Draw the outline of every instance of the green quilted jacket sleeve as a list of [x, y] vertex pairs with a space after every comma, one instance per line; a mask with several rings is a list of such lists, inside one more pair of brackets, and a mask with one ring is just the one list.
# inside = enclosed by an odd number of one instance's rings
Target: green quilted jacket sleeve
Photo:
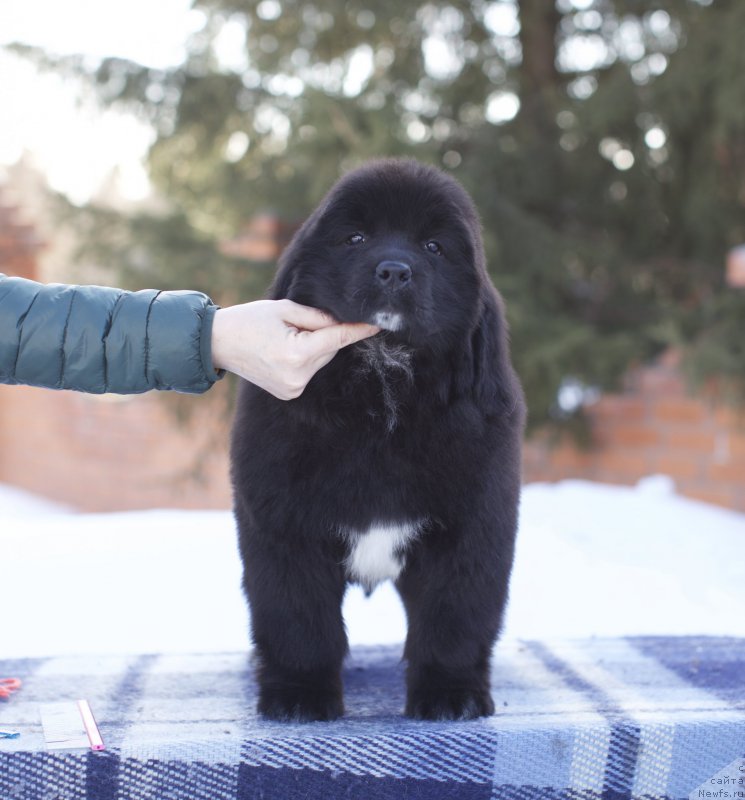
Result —
[[171, 389], [182, 392], [197, 393], [207, 391], [220, 376], [213, 368], [211, 357], [211, 331], [216, 307], [206, 295], [189, 291], [162, 292], [151, 290], [133, 292], [97, 286], [42, 285], [33, 281], [0, 275], [0, 383], [30, 385], [95, 393], [139, 393], [154, 389]]

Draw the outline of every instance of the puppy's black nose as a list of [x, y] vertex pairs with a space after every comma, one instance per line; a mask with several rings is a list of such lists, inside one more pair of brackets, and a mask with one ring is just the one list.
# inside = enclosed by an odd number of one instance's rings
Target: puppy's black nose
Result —
[[411, 279], [411, 268], [407, 265], [401, 262], [391, 261], [382, 261], [377, 265], [375, 274], [378, 284], [390, 291], [396, 291], [407, 285]]

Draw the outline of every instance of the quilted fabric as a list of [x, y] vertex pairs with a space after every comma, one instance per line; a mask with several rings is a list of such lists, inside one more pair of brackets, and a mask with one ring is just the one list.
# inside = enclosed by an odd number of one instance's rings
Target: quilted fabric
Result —
[[97, 393], [108, 392], [130, 394], [156, 389], [172, 389], [199, 394], [209, 389], [220, 376], [213, 368], [211, 353], [212, 325], [217, 308], [207, 296], [199, 292], [147, 290], [136, 292], [97, 286], [43, 285], [32, 281], [0, 274], [0, 383], [20, 384]]
[[[496, 649], [493, 675], [496, 716], [475, 722], [437, 723], [414, 722], [403, 717], [404, 691], [400, 647], [355, 648], [345, 668], [346, 717], [334, 723], [282, 724], [263, 721], [255, 715], [255, 686], [246, 654], [152, 655], [133, 657], [70, 657], [0, 662], [0, 674], [23, 678], [23, 690], [0, 704], [0, 727], [21, 730], [18, 740], [0, 740], [0, 799], [5, 800], [171, 800], [328, 799], [339, 798], [457, 798], [652, 800], [697, 797], [745, 797], [745, 639], [684, 637], [500, 643]], [[39, 703], [88, 698], [108, 747], [105, 752], [46, 752], [39, 717]]]

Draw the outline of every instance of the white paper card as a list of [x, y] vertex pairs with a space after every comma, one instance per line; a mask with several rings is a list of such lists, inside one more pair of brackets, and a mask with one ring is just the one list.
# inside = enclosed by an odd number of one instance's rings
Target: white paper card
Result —
[[89, 749], [90, 743], [77, 702], [76, 701], [48, 703], [40, 705], [42, 727], [46, 746], [48, 750]]

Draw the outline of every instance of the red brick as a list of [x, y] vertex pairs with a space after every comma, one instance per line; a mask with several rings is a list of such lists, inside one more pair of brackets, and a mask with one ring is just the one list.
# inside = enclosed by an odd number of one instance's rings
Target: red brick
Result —
[[686, 457], [682, 457], [667, 455], [662, 455], [652, 459], [652, 469], [657, 473], [661, 473], [669, 476], [676, 480], [694, 478], [701, 475], [705, 465], [704, 460], [690, 456]]
[[559, 470], [576, 470], [590, 467], [594, 460], [594, 455], [592, 451], [581, 450], [577, 447], [566, 444], [553, 451], [550, 455], [550, 460], [553, 466]]
[[732, 508], [734, 503], [733, 492], [719, 488], [707, 488], [703, 486], [694, 486], [689, 488], [685, 487], [680, 487], [681, 493], [690, 498], [725, 507]]
[[618, 481], [624, 481], [638, 478], [647, 474], [650, 468], [650, 462], [646, 455], [637, 451], [630, 452], [626, 451], [615, 450], [605, 452], [596, 460], [596, 469], [606, 474], [618, 475]]
[[615, 394], [604, 396], [588, 408], [588, 415], [595, 420], [633, 422], [641, 421], [646, 414], [646, 403], [644, 399], [634, 395], [619, 395]]
[[604, 470], [601, 465], [592, 475], [585, 476], [587, 480], [594, 481], [616, 485], [620, 485], [633, 486], [645, 473], [622, 473], [617, 470]]
[[718, 406], [713, 412], [713, 417], [716, 424], [724, 428], [732, 429], [736, 432], [741, 432], [745, 433], [745, 409], [737, 409], [727, 406]]
[[714, 454], [716, 446], [716, 435], [709, 431], [698, 429], [694, 427], [668, 431], [664, 438], [664, 444], [669, 448], [698, 451], [703, 454]]
[[522, 472], [522, 483], [543, 482], [549, 482], [556, 479], [555, 474], [550, 465], [542, 465], [524, 464]]
[[745, 435], [736, 431], [719, 435], [726, 436], [726, 444], [725, 442], [726, 451], [732, 460], [741, 460], [745, 459]]
[[607, 433], [605, 440], [608, 447], [625, 447], [638, 449], [646, 447], [652, 447], [658, 445], [662, 439], [659, 430], [641, 425], [637, 426], [624, 425], [615, 428], [611, 428]]
[[709, 411], [701, 401], [691, 398], [668, 398], [658, 400], [654, 405], [654, 414], [662, 423], [703, 423], [709, 416]]
[[662, 368], [656, 368], [652, 367], [640, 371], [637, 379], [634, 384], [635, 388], [643, 394], [656, 394], [663, 393], [669, 396], [684, 396], [686, 391], [685, 383], [681, 375], [674, 371]]
[[723, 463], [709, 463], [707, 470], [707, 476], [712, 480], [717, 482], [730, 483], [736, 487], [740, 487], [745, 493], [745, 464], [738, 459], [737, 461], [731, 461]]

